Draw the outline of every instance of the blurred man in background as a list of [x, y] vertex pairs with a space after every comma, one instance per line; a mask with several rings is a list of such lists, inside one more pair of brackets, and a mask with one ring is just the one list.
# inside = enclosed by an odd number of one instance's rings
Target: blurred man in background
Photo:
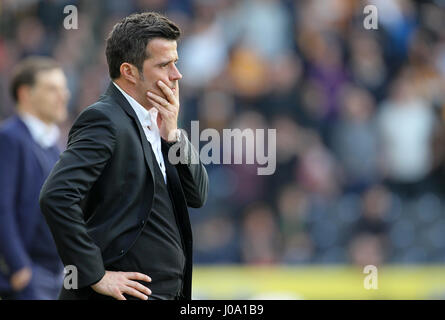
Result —
[[16, 68], [11, 81], [11, 93], [16, 103], [16, 114], [5, 121], [0, 128], [0, 295], [1, 299], [56, 299], [62, 282], [62, 265], [50, 232], [39, 207], [38, 196], [42, 185], [59, 156], [60, 151], [57, 145], [60, 130], [56, 126], [67, 119], [67, 103], [69, 94], [64, 73], [55, 60], [42, 57], [29, 57], [21, 62]]

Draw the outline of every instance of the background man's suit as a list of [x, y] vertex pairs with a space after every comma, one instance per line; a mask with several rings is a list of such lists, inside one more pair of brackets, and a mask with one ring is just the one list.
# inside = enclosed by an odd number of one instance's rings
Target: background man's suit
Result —
[[[108, 268], [125, 265], [128, 254], [138, 242], [154, 215], [153, 208], [156, 191], [156, 163], [152, 150], [134, 111], [120, 91], [111, 83], [106, 92], [97, 102], [83, 111], [76, 120], [70, 132], [67, 148], [58, 161], [43, 187], [40, 196], [40, 205], [55, 239], [58, 250], [64, 264], [77, 266], [79, 290], [62, 290], [60, 299], [86, 299], [98, 296], [89, 286], [100, 280]], [[187, 299], [191, 299], [192, 253], [192, 234], [187, 207], [201, 207], [206, 202], [208, 183], [208, 179], [206, 171], [202, 164], [179, 164], [174, 166], [169, 163], [167, 152], [171, 145], [162, 140], [162, 146], [166, 167], [168, 192], [179, 232], [185, 258], [184, 270], [182, 280], [182, 296]], [[187, 159], [199, 158], [197, 152], [183, 135], [180, 143], [187, 149]], [[146, 257], [145, 263], [156, 269], [157, 256]], [[156, 278], [149, 274], [153, 281], [149, 284], [145, 283], [149, 288], [156, 287]], [[118, 270], [142, 272], [142, 270]]]
[[[59, 287], [62, 283], [62, 264], [58, 255], [53, 239], [43, 216], [40, 210], [38, 200], [41, 187], [53, 166], [57, 161], [60, 151], [56, 145], [45, 149], [34, 140], [29, 129], [19, 116], [13, 116], [3, 123], [0, 129], [0, 297], [12, 299], [53, 299], [57, 297], [57, 290], [53, 295], [51, 287], [58, 278]], [[30, 267], [32, 271], [32, 278], [27, 287], [18, 292], [13, 292], [10, 283], [11, 275], [24, 267]]]

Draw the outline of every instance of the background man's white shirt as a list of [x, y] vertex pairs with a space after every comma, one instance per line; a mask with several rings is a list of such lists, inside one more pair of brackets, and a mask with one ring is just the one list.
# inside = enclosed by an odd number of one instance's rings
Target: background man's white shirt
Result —
[[22, 120], [30, 132], [33, 138], [41, 147], [45, 149], [53, 146], [57, 143], [60, 133], [59, 128], [54, 124], [49, 125], [45, 123], [38, 118], [26, 112], [21, 112], [19, 115]]

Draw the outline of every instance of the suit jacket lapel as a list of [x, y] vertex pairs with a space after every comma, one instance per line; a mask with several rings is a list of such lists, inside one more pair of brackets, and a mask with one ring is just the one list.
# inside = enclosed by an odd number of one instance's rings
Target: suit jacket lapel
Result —
[[153, 182], [154, 182], [154, 174], [153, 161], [150, 150], [151, 147], [150, 144], [146, 138], [144, 131], [138, 118], [136, 114], [131, 106], [127, 100], [122, 94], [115, 86], [111, 81], [105, 95], [113, 97], [124, 110], [133, 120], [136, 124], [141, 141], [142, 146], [146, 163], [149, 168]]

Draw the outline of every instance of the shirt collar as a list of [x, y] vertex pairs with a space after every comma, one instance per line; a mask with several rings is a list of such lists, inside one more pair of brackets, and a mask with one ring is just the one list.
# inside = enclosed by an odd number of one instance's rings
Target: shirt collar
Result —
[[21, 112], [20, 117], [27, 127], [31, 134], [33, 138], [41, 147], [46, 148], [51, 147], [55, 145], [60, 135], [60, 131], [58, 127], [54, 124], [49, 125], [45, 123], [38, 118], [26, 112]]
[[114, 82], [112, 83], [117, 87], [127, 100], [135, 112], [142, 126], [149, 127], [151, 127], [152, 123], [157, 127], [156, 118], [157, 118], [157, 114], [158, 112], [156, 108], [152, 108], [149, 110], [146, 109], [138, 102], [132, 97], [128, 94], [122, 89]]

